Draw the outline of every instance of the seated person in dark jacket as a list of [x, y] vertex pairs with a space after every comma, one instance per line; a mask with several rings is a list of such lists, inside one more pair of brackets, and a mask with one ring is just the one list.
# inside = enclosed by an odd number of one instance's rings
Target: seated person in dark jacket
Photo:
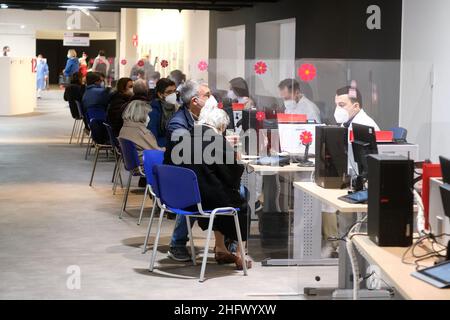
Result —
[[156, 138], [159, 146], [164, 148], [166, 145], [166, 140], [167, 132], [166, 127], [172, 117], [177, 110], [177, 99], [175, 83], [171, 80], [166, 78], [162, 78], [156, 84], [156, 92], [157, 98], [152, 101], [151, 105], [152, 111], [149, 113], [150, 121], [148, 128]]
[[[200, 114], [198, 123], [194, 125], [190, 132], [183, 135], [182, 139], [190, 139], [190, 150], [181, 150], [181, 146], [184, 142], [173, 149], [171, 157], [172, 165], [177, 165], [191, 169], [196, 173], [202, 201], [203, 210], [211, 210], [222, 207], [230, 207], [239, 208], [238, 217], [243, 241], [247, 240], [247, 204], [240, 194], [240, 181], [245, 167], [237, 163], [238, 157], [233, 148], [224, 138], [223, 133], [230, 122], [228, 116], [222, 109], [215, 108], [203, 108]], [[225, 238], [236, 241], [237, 236], [233, 217], [221, 216], [215, 216], [213, 228], [215, 236], [215, 258], [218, 263], [235, 263], [238, 269], [242, 269], [245, 256], [238, 247], [235, 255], [229, 252], [225, 244]], [[209, 219], [197, 219], [200, 227], [204, 230], [208, 229]], [[203, 152], [200, 156], [194, 150]], [[251, 268], [251, 263], [247, 260], [247, 265]], [[198, 142], [201, 146], [196, 145]]]
[[79, 118], [79, 114], [75, 101], [82, 102], [82, 98], [86, 87], [82, 83], [82, 76], [80, 73], [76, 73], [71, 76], [70, 80], [70, 84], [65, 88], [64, 97], [65, 101], [69, 102], [69, 107], [73, 118]]
[[[139, 79], [133, 82], [133, 94], [129, 101], [124, 104], [121, 108], [123, 110], [122, 113], [123, 116], [123, 112], [128, 106], [132, 101], [137, 101], [135, 100], [143, 101], [147, 103], [149, 108], [150, 108], [150, 104], [148, 96], [148, 87], [147, 82], [141, 79]], [[118, 130], [119, 133], [121, 131], [120, 130], [123, 126], [123, 119], [117, 119], [117, 122], [115, 123], [115, 127], [113, 127], [113, 131]]]
[[125, 109], [124, 107], [133, 95], [133, 81], [129, 78], [120, 78], [117, 83], [115, 91], [112, 93], [110, 101], [107, 112], [107, 119], [112, 129], [114, 136], [118, 137], [121, 128], [123, 124], [122, 114]]
[[83, 96], [82, 102], [84, 110], [84, 112], [88, 113], [93, 111], [104, 112], [106, 120], [106, 112], [110, 99], [110, 94], [109, 89], [104, 87], [104, 83], [100, 74], [93, 72], [88, 72], [86, 79], [87, 85], [86, 90]]

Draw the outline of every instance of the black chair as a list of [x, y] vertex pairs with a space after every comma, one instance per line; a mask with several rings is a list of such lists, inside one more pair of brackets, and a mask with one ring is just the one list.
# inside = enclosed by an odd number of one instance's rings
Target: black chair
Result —
[[91, 137], [94, 144], [94, 148], [96, 149], [95, 156], [94, 164], [89, 185], [92, 186], [93, 179], [95, 172], [99, 154], [101, 150], [105, 150], [107, 153], [109, 150], [113, 151], [113, 146], [109, 142], [107, 136], [107, 131], [104, 125], [103, 120], [95, 119], [90, 120]]

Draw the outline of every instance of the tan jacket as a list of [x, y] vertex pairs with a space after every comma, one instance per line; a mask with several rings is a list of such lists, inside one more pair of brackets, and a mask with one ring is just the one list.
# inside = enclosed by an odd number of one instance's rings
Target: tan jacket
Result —
[[142, 157], [143, 150], [158, 150], [165, 151], [165, 148], [160, 148], [157, 143], [156, 139], [152, 133], [147, 129], [144, 123], [136, 122], [125, 121], [123, 126], [120, 131], [119, 138], [123, 138], [132, 141], [135, 145], [141, 159]]

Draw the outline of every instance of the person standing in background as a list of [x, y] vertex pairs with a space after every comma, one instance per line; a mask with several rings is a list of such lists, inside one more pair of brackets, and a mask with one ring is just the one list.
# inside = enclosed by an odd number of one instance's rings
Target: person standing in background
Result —
[[10, 47], [8, 46], [4, 46], [3, 49], [3, 55], [4, 57], [8, 57], [10, 52]]
[[46, 89], [47, 79], [48, 79], [49, 71], [48, 65], [46, 59], [43, 58], [42, 54], [39, 54], [37, 58], [36, 72], [37, 78], [37, 98], [41, 100], [41, 92]]
[[104, 50], [100, 50], [97, 57], [94, 60], [93, 66], [92, 67], [92, 71], [95, 72], [102, 74], [107, 78], [109, 74], [110, 66], [109, 62], [106, 58]]
[[86, 77], [88, 70], [87, 59], [88, 57], [86, 53], [84, 51], [82, 55], [82, 56], [79, 60], [79, 71], [84, 79]]
[[68, 79], [74, 74], [79, 72], [79, 62], [77, 58], [77, 54], [75, 50], [74, 49], [70, 49], [69, 51], [68, 49], [67, 60], [66, 65], [64, 70], [63, 73], [66, 79], [66, 83], [69, 83]]

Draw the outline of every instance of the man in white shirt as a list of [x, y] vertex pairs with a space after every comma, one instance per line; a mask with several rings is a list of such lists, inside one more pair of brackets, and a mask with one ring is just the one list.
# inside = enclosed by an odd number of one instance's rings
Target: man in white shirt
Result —
[[337, 90], [335, 100], [336, 107], [334, 115], [336, 122], [347, 128], [352, 129], [352, 123], [355, 123], [368, 126], [374, 127], [376, 131], [380, 131], [380, 129], [376, 123], [362, 108], [362, 98], [361, 94], [358, 89], [348, 86]]
[[[374, 127], [375, 131], [380, 131], [379, 127], [376, 123], [363, 109], [362, 96], [360, 92], [356, 87], [347, 86], [337, 90], [335, 98], [336, 109], [335, 110], [334, 116], [337, 123], [351, 130], [353, 123]], [[338, 241], [330, 242], [327, 241], [328, 238], [338, 238], [338, 221], [335, 209], [324, 204], [322, 207], [323, 216], [322, 214], [322, 232], [325, 243], [322, 250], [322, 257], [334, 257], [333, 252], [337, 249]], [[348, 159], [350, 167], [356, 167], [353, 157], [353, 151], [350, 143], [349, 145], [348, 154]], [[338, 218], [341, 222], [348, 217], [342, 215]]]
[[300, 90], [300, 86], [298, 81], [294, 79], [285, 79], [278, 85], [280, 96], [284, 99], [285, 113], [288, 114], [305, 114], [308, 120], [314, 120], [318, 123], [321, 123], [320, 112], [319, 108], [303, 94], [302, 94]]

